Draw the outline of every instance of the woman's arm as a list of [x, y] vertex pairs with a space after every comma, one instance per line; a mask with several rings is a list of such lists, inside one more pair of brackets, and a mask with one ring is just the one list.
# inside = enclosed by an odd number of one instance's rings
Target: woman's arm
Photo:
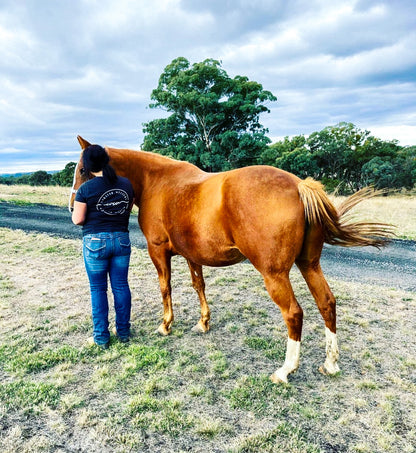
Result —
[[74, 207], [72, 215], [72, 222], [77, 225], [82, 225], [85, 223], [87, 211], [87, 204], [82, 202], [75, 201], [74, 203]]

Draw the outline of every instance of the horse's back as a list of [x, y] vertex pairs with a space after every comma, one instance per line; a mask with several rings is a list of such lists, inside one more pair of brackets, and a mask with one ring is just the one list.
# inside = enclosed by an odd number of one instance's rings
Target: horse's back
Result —
[[284, 196], [297, 193], [297, 185], [301, 180], [296, 176], [291, 173], [285, 171], [274, 167], [262, 165], [241, 168], [218, 174], [223, 177], [226, 187], [239, 192], [256, 189], [255, 196], [268, 198], [271, 194], [271, 190], [278, 192]]

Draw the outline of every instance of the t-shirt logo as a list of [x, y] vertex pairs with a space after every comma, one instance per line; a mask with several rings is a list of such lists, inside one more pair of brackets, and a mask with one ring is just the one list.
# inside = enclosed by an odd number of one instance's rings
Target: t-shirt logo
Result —
[[103, 212], [108, 215], [117, 215], [124, 214], [128, 210], [129, 204], [129, 198], [127, 192], [121, 189], [111, 189], [102, 194], [97, 203], [96, 207], [97, 211]]

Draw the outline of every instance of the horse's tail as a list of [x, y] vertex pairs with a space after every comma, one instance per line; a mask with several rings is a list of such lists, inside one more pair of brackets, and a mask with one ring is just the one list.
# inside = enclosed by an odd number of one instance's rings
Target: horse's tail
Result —
[[392, 239], [394, 228], [392, 225], [382, 223], [360, 222], [353, 222], [350, 216], [346, 215], [351, 209], [363, 200], [371, 198], [379, 193], [370, 188], [365, 188], [357, 192], [343, 201], [338, 208], [333, 205], [320, 182], [316, 181], [311, 178], [307, 178], [299, 183], [298, 188], [301, 199], [304, 205], [306, 221], [311, 225], [318, 224], [323, 226], [325, 237], [325, 242], [334, 245], [338, 245], [346, 247], [355, 246], [372, 246], [379, 247], [384, 246]]

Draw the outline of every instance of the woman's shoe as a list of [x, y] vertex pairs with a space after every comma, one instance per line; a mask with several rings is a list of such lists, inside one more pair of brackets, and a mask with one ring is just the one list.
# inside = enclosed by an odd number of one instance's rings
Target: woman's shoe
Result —
[[125, 343], [129, 342], [129, 336], [123, 337], [119, 336], [117, 332], [116, 327], [113, 327], [112, 332], [118, 339], [121, 343]]
[[103, 350], [107, 350], [109, 347], [109, 342], [104, 343], [100, 344], [99, 344], [95, 342], [93, 337], [89, 337], [87, 340], [87, 345], [90, 346], [94, 346], [94, 345], [98, 347]]

